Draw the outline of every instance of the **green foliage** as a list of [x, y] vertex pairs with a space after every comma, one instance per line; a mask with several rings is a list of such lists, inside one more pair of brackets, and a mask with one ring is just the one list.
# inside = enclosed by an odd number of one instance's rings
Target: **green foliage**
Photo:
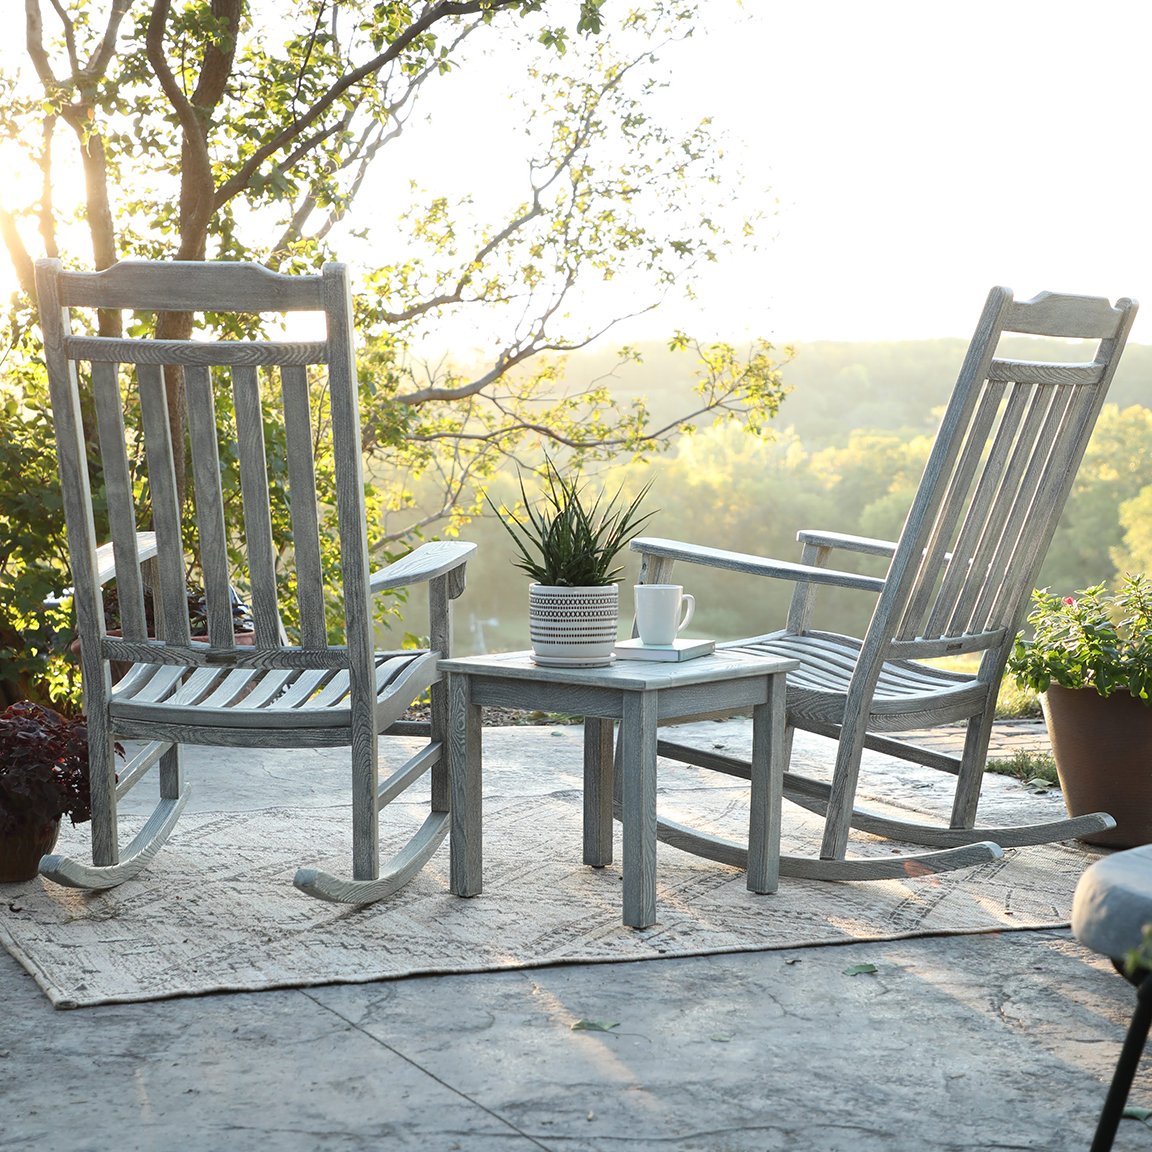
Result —
[[1007, 758], [991, 758], [986, 763], [985, 770], [990, 773], [1010, 776], [1033, 787], [1047, 787], [1059, 784], [1055, 761], [1051, 754], [1043, 752], [1029, 752], [1025, 750], [1019, 750]]
[[1128, 952], [1125, 958], [1124, 969], [1125, 974], [1129, 979], [1142, 972], [1152, 972], [1152, 923], [1143, 926], [1141, 940], [1139, 945]]
[[1000, 719], [1037, 719], [1043, 714], [1036, 692], [1019, 684], [1011, 676], [1006, 676], [1001, 683], [996, 706], [996, 716]]
[[52, 698], [78, 703], [73, 666], [63, 654], [69, 631], [70, 603], [59, 599], [69, 585], [67, 548], [46, 386], [38, 367], [10, 356], [0, 376], [0, 588], [4, 589], [0, 599], [0, 703], [31, 697], [45, 703]]
[[[701, 366], [689, 403], [657, 422], [643, 398], [622, 396], [599, 379], [564, 378], [564, 358], [675, 285], [689, 289], [694, 269], [732, 239], [715, 224], [732, 177], [718, 166], [722, 150], [706, 120], [672, 128], [656, 115], [659, 91], [668, 81], [659, 50], [691, 34], [695, 11], [689, 0], [656, 0], [607, 22], [601, 0], [467, 0], [453, 5], [272, 0], [255, 13], [251, 4], [112, 5], [99, 12], [74, 0], [46, 5], [32, 0], [28, 52], [34, 66], [0, 80], [0, 159], [13, 176], [0, 196], [0, 232], [24, 287], [25, 303], [8, 323], [9, 349], [0, 382], [5, 421], [0, 433], [0, 651], [8, 694], [78, 698], [74, 665], [68, 661], [69, 605], [52, 600], [71, 584], [32, 309], [31, 256], [43, 249], [88, 267], [126, 258], [253, 259], [286, 273], [312, 272], [326, 259], [368, 252], [369, 217], [353, 232], [351, 210], [371, 168], [383, 169], [373, 197], [410, 204], [388, 240], [391, 264], [357, 269], [356, 328], [365, 343], [360, 375], [371, 551], [383, 563], [432, 530], [453, 534], [483, 507], [483, 493], [504, 464], [561, 444], [577, 461], [648, 456], [687, 427], [718, 416], [761, 429], [777, 410], [784, 390], [770, 344], [757, 343], [745, 357], [727, 345], [681, 340]], [[445, 83], [495, 40], [520, 49], [530, 90], [511, 130], [530, 141], [521, 188], [478, 215], [470, 197], [425, 187], [403, 166], [377, 163], [414, 124], [411, 111], [427, 86]], [[272, 518], [278, 533], [291, 523], [274, 384], [262, 381]], [[423, 348], [475, 312], [494, 334], [478, 357], [425, 356]], [[238, 561], [240, 496], [234, 445], [226, 433], [219, 445], [229, 531]], [[106, 335], [151, 328], [182, 338], [187, 318], [106, 316], [93, 328]], [[286, 624], [295, 624], [291, 547], [278, 560]], [[230, 338], [256, 335], [260, 322], [209, 316], [207, 324]], [[340, 569], [331, 500], [324, 503], [324, 563]], [[323, 495], [334, 485], [331, 451], [320, 444], [317, 477]], [[191, 494], [183, 519], [191, 557], [197, 544]], [[330, 635], [338, 628], [342, 608], [338, 596], [326, 605]], [[318, 430], [325, 426], [325, 396], [312, 397]], [[398, 601], [378, 598], [382, 621], [400, 610]], [[137, 490], [142, 527], [147, 524], [147, 490]], [[625, 273], [641, 273], [624, 293], [614, 290]], [[577, 295], [591, 319], [575, 323]], [[636, 284], [647, 282], [651, 299], [638, 301]], [[220, 410], [228, 426], [230, 400], [221, 393]]]
[[1116, 592], [1109, 593], [1102, 583], [1077, 592], [1074, 596], [1060, 597], [1042, 589], [1033, 592], [1033, 608], [1028, 617], [1031, 636], [1022, 632], [1016, 639], [1007, 669], [1019, 682], [1042, 694], [1053, 683], [1068, 689], [1089, 688], [1106, 697], [1115, 692], [1126, 692], [1147, 702], [1152, 688], [1152, 580], [1142, 574], [1127, 574]]
[[612, 584], [622, 569], [612, 567], [618, 554], [655, 513], [640, 514], [639, 509], [651, 486], [647, 484], [634, 499], [624, 503], [621, 489], [605, 502], [602, 491], [587, 505], [579, 476], [564, 477], [550, 459], [545, 464], [542, 507], [535, 508], [530, 504], [521, 476], [520, 487], [525, 519], [505, 510], [503, 522], [519, 557], [513, 563], [541, 585], [569, 587], [592, 587]]
[[68, 814], [73, 825], [90, 819], [89, 754], [86, 722], [82, 715], [68, 719], [50, 709], [29, 701], [20, 701], [0, 712], [0, 837], [36, 830]]

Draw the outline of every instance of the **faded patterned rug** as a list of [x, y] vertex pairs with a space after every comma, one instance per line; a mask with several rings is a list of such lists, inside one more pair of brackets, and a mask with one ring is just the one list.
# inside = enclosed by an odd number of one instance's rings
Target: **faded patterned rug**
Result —
[[[339, 793], [347, 772], [339, 753], [190, 754], [186, 770], [195, 795], [168, 844], [142, 877], [107, 893], [85, 894], [40, 880], [0, 887], [0, 940], [60, 1008], [210, 993], [371, 981], [420, 974], [473, 972], [555, 964], [635, 960], [909, 937], [1067, 925], [1076, 881], [1095, 855], [1075, 843], [1009, 850], [1004, 858], [969, 870], [895, 881], [836, 884], [785, 879], [774, 896], [751, 895], [742, 872], [660, 844], [657, 880], [658, 924], [641, 931], [622, 926], [619, 825], [615, 865], [597, 871], [581, 864], [580, 728], [485, 730], [484, 892], [466, 901], [448, 891], [448, 842], [405, 890], [373, 907], [351, 908], [318, 902], [295, 891], [291, 878], [302, 863], [345, 872], [350, 858], [349, 809]], [[747, 789], [736, 781], [661, 762], [660, 814], [736, 840], [747, 835]], [[897, 808], [944, 811], [949, 797], [947, 780], [873, 757], [865, 767], [874, 799]], [[1063, 812], [1059, 794], [1034, 795], [1013, 780], [990, 777], [981, 817], [1003, 823], [1054, 818]], [[820, 821], [786, 804], [784, 852], [817, 854]], [[749, 739], [747, 722], [697, 727], [711, 746], [736, 750]], [[383, 842], [418, 824], [426, 810], [418, 804], [392, 804], [385, 817]], [[87, 850], [87, 829], [64, 828], [58, 851]], [[817, 764], [831, 746], [813, 737], [795, 754]], [[854, 846], [859, 854], [893, 851], [889, 842], [863, 839]], [[127, 816], [125, 838], [141, 818]], [[147, 781], [135, 791], [154, 793]]]

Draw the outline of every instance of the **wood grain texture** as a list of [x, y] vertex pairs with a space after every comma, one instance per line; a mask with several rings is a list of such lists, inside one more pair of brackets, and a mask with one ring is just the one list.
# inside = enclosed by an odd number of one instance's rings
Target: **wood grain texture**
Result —
[[643, 537], [632, 541], [629, 547], [645, 556], [653, 556], [706, 565], [711, 567], [790, 581], [808, 581], [812, 583], [880, 592], [884, 586], [884, 580], [854, 573], [767, 559], [751, 555], [657, 538]]
[[633, 690], [625, 695], [621, 728], [623, 792], [623, 829], [622, 852], [623, 876], [623, 923], [631, 927], [644, 928], [656, 922], [656, 834], [657, 828], [656, 781], [657, 703], [654, 692]]
[[66, 344], [69, 354], [76, 360], [122, 364], [203, 366], [207, 367], [234, 366], [309, 365], [326, 363], [327, 345], [305, 342], [232, 341], [216, 344], [200, 342], [160, 341], [141, 342], [109, 337], [71, 337]]
[[59, 272], [58, 298], [62, 306], [84, 306], [92, 308], [235, 312], [323, 311], [321, 276], [285, 276], [252, 262], [214, 263], [167, 261], [125, 260], [99, 272]]
[[449, 710], [448, 759], [451, 795], [450, 886], [454, 895], [470, 897], [480, 894], [483, 884], [482, 845], [482, 744], [481, 709], [470, 701], [468, 676], [448, 672], [446, 683]]
[[[528, 653], [505, 653], [441, 661], [449, 686], [449, 768], [452, 784], [452, 892], [472, 896], [482, 889], [481, 814], [482, 706], [496, 704], [505, 707], [584, 714], [584, 863], [598, 868], [612, 862], [612, 815], [623, 820], [623, 923], [642, 929], [656, 922], [655, 879], [657, 838], [665, 839], [683, 849], [743, 867], [749, 863], [749, 847], [658, 819], [656, 804], [657, 756], [666, 746], [657, 739], [660, 720], [693, 718], [713, 711], [723, 699], [751, 708], [756, 716], [753, 767], [734, 774], [756, 774], [755, 809], [750, 819], [749, 838], [755, 870], [748, 883], [756, 891], [774, 891], [777, 883], [784, 756], [786, 674], [796, 663], [767, 655], [734, 654], [673, 664], [620, 665], [590, 669], [535, 666]], [[621, 720], [614, 756], [612, 745], [613, 718]]]
[[115, 863], [110, 865], [88, 864], [58, 855], [50, 855], [43, 858], [40, 865], [40, 875], [64, 886], [97, 891], [114, 887], [140, 874], [159, 851], [171, 834], [190, 795], [190, 789], [185, 788], [178, 798], [161, 798], [150, 817]]
[[[377, 780], [377, 742], [420, 694], [438, 685], [438, 657], [451, 654], [450, 600], [461, 591], [472, 544], [430, 545], [390, 566], [379, 586], [398, 589], [411, 581], [431, 581], [431, 631], [442, 648], [388, 653], [374, 651], [351, 296], [344, 266], [327, 264], [318, 276], [283, 276], [253, 264], [126, 262], [100, 273], [65, 273], [57, 260], [37, 265], [48, 370], [78, 614], [94, 793], [93, 865], [56, 861], [50, 874], [66, 883], [101, 888], [136, 875], [167, 836], [186, 795], [180, 745], [350, 748], [353, 839], [351, 880], [303, 871], [297, 886], [318, 897], [346, 902], [379, 899], [413, 876], [447, 832], [448, 787], [442, 733], [406, 759], [386, 781]], [[188, 341], [74, 335], [71, 308], [269, 313], [309, 310], [323, 315], [325, 341], [215, 340], [205, 327]], [[335, 470], [340, 572], [325, 573], [319, 540], [312, 388], [330, 403], [331, 448]], [[433, 807], [422, 829], [383, 866], [379, 852], [378, 809], [432, 773]], [[192, 554], [187, 553], [180, 495], [183, 486], [171, 448], [167, 387], [181, 375], [187, 398], [189, 462], [196, 520]], [[147, 831], [119, 858], [117, 799], [146, 777], [159, 759], [160, 803]], [[269, 428], [281, 424], [274, 451], [286, 450], [292, 531], [282, 539], [270, 505]], [[110, 507], [111, 541], [97, 549], [87, 456], [96, 449], [102, 457]], [[295, 556], [303, 643], [289, 644], [282, 621], [279, 566]], [[203, 574], [209, 639], [191, 638], [185, 574], [196, 566]], [[225, 449], [238, 463], [243, 510], [241, 531], [230, 533], [221, 478]], [[255, 622], [255, 645], [237, 646], [232, 623], [232, 585], [246, 588]], [[124, 635], [106, 636], [100, 587], [115, 574], [124, 605]], [[116, 787], [111, 742], [119, 737], [150, 741]], [[124, 416], [125, 396], [139, 394], [146, 454], [138, 463]], [[148, 637], [142, 612], [145, 579], [159, 594], [159, 638]], [[344, 603], [343, 635], [330, 641], [326, 608], [339, 592]], [[94, 392], [97, 444], [85, 442], [84, 389]], [[129, 663], [129, 671], [112, 689], [109, 666], [112, 659]], [[219, 413], [234, 409], [234, 431]], [[151, 499], [147, 507], [134, 507], [140, 491]], [[220, 404], [221, 390], [230, 387], [232, 404]], [[282, 366], [278, 383], [268, 366]]]
[[584, 784], [583, 863], [595, 867], [603, 867], [613, 862], [614, 737], [614, 725], [612, 721], [591, 717], [584, 720], [584, 746], [583, 779]]

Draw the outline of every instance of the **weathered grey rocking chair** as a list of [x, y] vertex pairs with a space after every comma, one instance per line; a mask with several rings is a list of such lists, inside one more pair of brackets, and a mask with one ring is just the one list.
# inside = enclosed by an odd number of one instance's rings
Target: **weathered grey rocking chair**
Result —
[[[800, 531], [801, 563], [795, 564], [660, 539], [637, 539], [631, 546], [642, 553], [641, 582], [668, 583], [675, 560], [787, 580], [796, 584], [785, 629], [725, 646], [799, 659], [801, 668], [787, 677], [787, 741], [797, 727], [838, 741], [831, 784], [788, 772], [784, 788], [788, 799], [826, 816], [821, 858], [783, 857], [781, 874], [828, 879], [863, 879], [952, 868], [987, 859], [996, 844], [1006, 847], [1047, 842], [1114, 826], [1106, 813], [1022, 827], [977, 827], [975, 821], [997, 694], [1011, 646], [1026, 613], [1032, 588], [1136, 314], [1136, 303], [1044, 293], [1029, 301], [1016, 302], [1007, 288], [991, 291], [898, 543], [818, 531]], [[864, 747], [957, 775], [950, 827], [893, 819], [856, 808], [855, 798]], [[813, 630], [811, 625], [815, 585], [830, 585], [873, 593], [878, 601], [863, 639]], [[1006, 332], [1093, 340], [1095, 358], [1083, 363], [1036, 363], [995, 357], [1000, 335]], [[955, 757], [886, 736], [961, 720], [967, 721], [963, 753]], [[846, 859], [850, 828], [940, 850], [920, 854]], [[660, 755], [746, 778], [749, 768], [739, 760], [661, 740]], [[826, 568], [832, 549], [891, 558], [886, 576], [879, 578]], [[974, 651], [982, 653], [977, 673], [967, 676], [926, 665], [921, 660]]]
[[[125, 262], [97, 274], [66, 273], [56, 260], [44, 260], [36, 271], [78, 617], [85, 710], [88, 716], [93, 806], [91, 864], [55, 855], [42, 859], [40, 873], [62, 884], [89, 889], [110, 888], [139, 873], [167, 839], [188, 797], [181, 764], [181, 744], [261, 748], [350, 746], [353, 838], [352, 879], [301, 867], [295, 886], [325, 900], [361, 903], [387, 896], [418, 872], [448, 828], [448, 787], [443, 749], [446, 715], [436, 662], [450, 647], [450, 601], [462, 592], [471, 543], [428, 543], [381, 571], [370, 574], [350, 295], [344, 266], [329, 264], [316, 276], [280, 276], [254, 264]], [[311, 312], [323, 314], [327, 336], [319, 341], [116, 338], [72, 334], [71, 311], [77, 308], [238, 314]], [[371, 595], [418, 582], [429, 584], [431, 649], [375, 652]], [[195, 533], [184, 532], [169, 427], [165, 366], [180, 366], [186, 388], [189, 450], [195, 503]], [[431, 770], [431, 812], [409, 841], [380, 868], [379, 810]], [[400, 720], [413, 700], [432, 687], [430, 742], [383, 782], [378, 782], [378, 733], [422, 728]], [[340, 580], [325, 581], [313, 448], [329, 436], [335, 467]], [[119, 846], [116, 803], [159, 760], [159, 801], [154, 813], [123, 853]], [[277, 567], [287, 559], [296, 569], [300, 643], [288, 643], [278, 605]], [[244, 535], [228, 535], [220, 474], [228, 457], [239, 462]], [[208, 639], [190, 635], [186, 580], [192, 559], [203, 574]], [[234, 642], [231, 585], [249, 588], [254, 631], [252, 647]], [[89, 460], [99, 458], [111, 540], [98, 548]], [[287, 453], [288, 507], [272, 507], [267, 462], [271, 450]], [[101, 586], [115, 576], [123, 635], [108, 632]], [[344, 632], [340, 643], [328, 642], [324, 604], [343, 596]], [[117, 739], [149, 741], [115, 777], [113, 747]], [[125, 407], [130, 395], [139, 402], [143, 444], [126, 434]], [[142, 569], [157, 606], [157, 640], [147, 633]], [[129, 662], [130, 670], [113, 687], [109, 662]], [[246, 570], [229, 570], [229, 548], [246, 555]], [[265, 442], [273, 420], [281, 426], [280, 448]], [[223, 416], [234, 405], [234, 430]]]

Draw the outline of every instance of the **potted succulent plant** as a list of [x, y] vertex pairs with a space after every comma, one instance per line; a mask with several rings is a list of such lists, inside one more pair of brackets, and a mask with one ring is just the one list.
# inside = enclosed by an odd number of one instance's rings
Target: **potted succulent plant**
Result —
[[495, 508], [517, 551], [516, 566], [533, 578], [529, 590], [529, 619], [533, 656], [538, 663], [565, 666], [596, 666], [610, 663], [618, 632], [619, 610], [616, 557], [654, 512], [640, 514], [640, 506], [651, 485], [645, 485], [632, 501], [624, 500], [621, 488], [607, 500], [602, 492], [589, 501], [578, 474], [566, 476], [546, 459], [541, 500], [535, 508], [528, 498], [522, 474], [519, 479], [524, 515]]
[[1152, 580], [1142, 574], [1129, 574], [1112, 593], [1100, 584], [1061, 598], [1043, 589], [1033, 593], [1033, 607], [1027, 619], [1030, 634], [1019, 634], [1006, 667], [1019, 683], [1039, 693], [1066, 805], [1071, 815], [1104, 810], [1117, 819], [1117, 828], [1084, 837], [1087, 842], [1115, 847], [1129, 847], [1152, 842]]
[[83, 716], [67, 718], [45, 707], [26, 700], [17, 702], [0, 713], [0, 883], [33, 879], [42, 856], [50, 852], [56, 841], [61, 817], [67, 814], [75, 825], [90, 818], [89, 762], [87, 724]]

